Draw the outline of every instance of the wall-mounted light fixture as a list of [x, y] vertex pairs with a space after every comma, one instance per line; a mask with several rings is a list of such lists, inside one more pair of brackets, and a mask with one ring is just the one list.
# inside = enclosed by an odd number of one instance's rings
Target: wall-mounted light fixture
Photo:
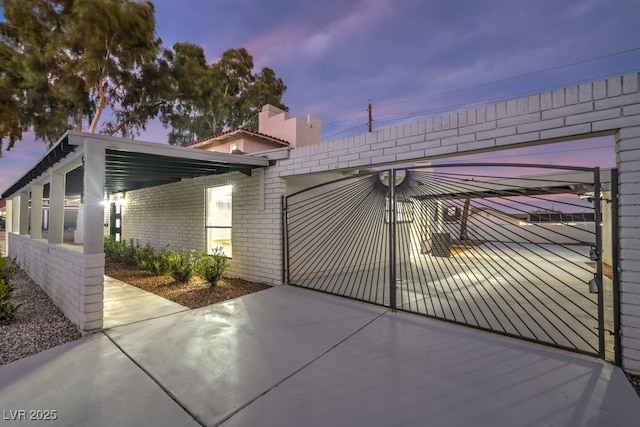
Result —
[[588, 282], [589, 288], [589, 292], [592, 293], [599, 293], [600, 287], [600, 285], [596, 274], [594, 274], [594, 278], [592, 279]]

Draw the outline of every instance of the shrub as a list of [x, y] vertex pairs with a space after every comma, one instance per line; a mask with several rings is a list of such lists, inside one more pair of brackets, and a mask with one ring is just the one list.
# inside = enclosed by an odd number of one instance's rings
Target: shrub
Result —
[[13, 291], [11, 281], [15, 275], [19, 272], [19, 267], [15, 260], [8, 261], [8, 259], [4, 258], [0, 252], [0, 324], [8, 323], [12, 321], [19, 306], [14, 305], [11, 300]]
[[130, 239], [128, 243], [125, 242], [123, 245], [121, 262], [128, 266], [133, 266], [137, 265], [138, 253], [140, 248], [140, 244], [139, 240], [134, 241], [134, 239]]
[[169, 261], [170, 274], [176, 281], [184, 283], [189, 281], [195, 273], [197, 260], [194, 256], [195, 251], [191, 250], [188, 254], [184, 248], [182, 253], [178, 253], [173, 251], [168, 255]]
[[115, 262], [122, 262], [124, 250], [125, 242], [116, 242], [115, 237], [113, 236], [105, 236], [104, 241], [104, 250], [106, 258], [107, 258]]
[[156, 260], [157, 256], [152, 246], [148, 243], [142, 247], [138, 247], [135, 255], [136, 265], [145, 270], [151, 270], [147, 267], [152, 261]]
[[169, 270], [172, 258], [171, 251], [168, 244], [163, 248], [161, 252], [157, 253], [148, 245], [141, 249], [139, 253], [140, 257], [139, 265], [140, 267], [149, 271], [157, 276], [164, 274]]
[[209, 282], [210, 286], [214, 287], [223, 276], [230, 264], [228, 258], [224, 256], [221, 248], [214, 248], [213, 254], [209, 255], [208, 256], [207, 251], [202, 251], [200, 259], [198, 261], [198, 274], [203, 278]]
[[5, 279], [0, 279], [0, 324], [6, 324], [11, 322], [14, 318], [17, 310], [19, 306], [14, 305], [11, 300], [12, 296], [13, 289], [10, 283], [4, 280]]
[[0, 280], [9, 283], [12, 279], [19, 271], [20, 269], [15, 259], [8, 262], [8, 258], [4, 258], [0, 252]]

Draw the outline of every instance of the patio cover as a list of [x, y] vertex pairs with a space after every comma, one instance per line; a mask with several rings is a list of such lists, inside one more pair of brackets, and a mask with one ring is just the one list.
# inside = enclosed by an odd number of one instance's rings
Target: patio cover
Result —
[[[32, 183], [41, 181], [54, 167], [69, 163], [69, 170], [66, 176], [66, 197], [78, 196], [82, 194], [84, 173], [86, 158], [83, 148], [87, 140], [93, 145], [103, 146], [105, 150], [105, 177], [104, 190], [108, 194], [156, 186], [205, 175], [222, 174], [235, 171], [250, 175], [252, 169], [269, 166], [269, 160], [262, 157], [214, 152], [132, 140], [79, 132], [69, 131], [62, 136], [37, 164], [2, 194], [2, 198], [8, 198], [28, 187]], [[49, 197], [46, 190], [44, 197]]]

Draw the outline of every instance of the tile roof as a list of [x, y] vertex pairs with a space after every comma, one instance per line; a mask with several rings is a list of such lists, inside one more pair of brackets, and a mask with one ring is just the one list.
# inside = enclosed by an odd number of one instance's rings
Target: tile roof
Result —
[[223, 137], [241, 134], [249, 135], [268, 140], [274, 142], [283, 146], [289, 146], [290, 144], [288, 141], [268, 135], [246, 129], [242, 125], [235, 128], [219, 133], [218, 134], [195, 141], [185, 146], [186, 147], [192, 147], [206, 143], [214, 141], [219, 140]]

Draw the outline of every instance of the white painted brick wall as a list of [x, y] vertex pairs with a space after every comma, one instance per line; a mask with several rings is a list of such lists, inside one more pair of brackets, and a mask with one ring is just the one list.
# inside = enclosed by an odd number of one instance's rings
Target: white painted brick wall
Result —
[[[267, 168], [264, 179], [265, 185], [264, 210], [260, 210], [259, 183], [257, 176], [248, 177], [239, 173], [197, 178], [176, 183], [127, 193], [127, 203], [123, 211], [123, 238], [128, 239], [138, 239], [143, 244], [149, 243], [158, 250], [169, 244], [173, 250], [195, 249], [198, 254], [205, 248], [205, 188], [213, 186], [233, 184], [233, 214], [232, 233], [233, 255], [228, 276], [275, 284], [282, 284], [281, 196], [285, 194], [284, 181]], [[311, 151], [311, 147], [301, 147], [307, 152]]]
[[65, 245], [49, 245], [45, 240], [34, 240], [26, 236], [9, 233], [10, 257], [16, 257], [17, 261], [23, 270], [40, 286], [67, 318], [75, 324], [83, 334], [88, 332], [102, 328], [103, 311], [103, 290], [104, 254], [84, 254], [81, 247]]

